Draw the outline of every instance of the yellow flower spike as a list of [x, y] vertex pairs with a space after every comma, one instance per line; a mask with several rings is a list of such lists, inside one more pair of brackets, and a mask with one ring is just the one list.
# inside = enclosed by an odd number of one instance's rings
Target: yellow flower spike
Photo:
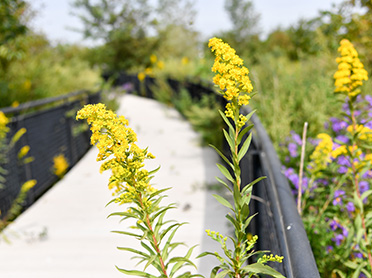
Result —
[[341, 56], [336, 59], [336, 61], [339, 65], [338, 66], [338, 71], [334, 74], [335, 84], [335, 93], [345, 93], [350, 97], [354, 97], [360, 93], [358, 87], [362, 85], [364, 81], [368, 80], [368, 74], [363, 65], [358, 58], [358, 54], [353, 45], [349, 40], [343, 39], [340, 43], [338, 50]]

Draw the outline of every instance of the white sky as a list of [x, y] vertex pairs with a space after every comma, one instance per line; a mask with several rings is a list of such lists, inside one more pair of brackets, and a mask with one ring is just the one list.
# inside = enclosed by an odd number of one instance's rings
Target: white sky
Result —
[[[260, 23], [261, 29], [265, 35], [277, 26], [286, 27], [297, 22], [301, 18], [311, 18], [317, 15], [319, 10], [329, 10], [333, 3], [340, 4], [343, 0], [253, 0], [255, 9], [261, 16]], [[80, 27], [81, 24], [78, 18], [70, 15], [71, 9], [69, 4], [74, 0], [27, 0], [37, 12], [33, 24], [36, 30], [45, 33], [52, 42], [79, 43], [89, 45], [89, 42], [83, 42], [81, 34], [72, 31], [67, 28], [72, 27]], [[226, 30], [230, 28], [230, 23], [224, 8], [224, 0], [195, 0], [195, 6], [197, 13], [195, 23], [195, 29], [201, 33], [204, 38], [208, 38], [220, 30]]]

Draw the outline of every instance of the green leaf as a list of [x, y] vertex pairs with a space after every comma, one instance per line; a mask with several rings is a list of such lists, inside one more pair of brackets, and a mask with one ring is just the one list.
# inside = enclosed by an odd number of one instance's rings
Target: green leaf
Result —
[[217, 182], [218, 181], [223, 185], [232, 193], [233, 192], [230, 187], [231, 186], [226, 185], [228, 184], [220, 178], [218, 177], [216, 177]]
[[151, 257], [147, 254], [143, 252], [132, 248], [126, 247], [118, 247], [116, 248], [123, 251], [127, 251], [133, 253], [138, 254], [146, 258], [147, 258]]
[[212, 194], [215, 199], [224, 206], [231, 209], [233, 212], [234, 210], [232, 206], [229, 201], [219, 195], [215, 194]]
[[233, 169], [233, 166], [231, 162], [227, 159], [225, 155], [214, 146], [210, 144], [209, 147], [210, 145], [213, 149], [214, 147], [214, 149], [226, 163]]
[[224, 176], [229, 180], [234, 183], [234, 180], [229, 171], [222, 165], [217, 163], [218, 164], [216, 164], [219, 169]]
[[[189, 259], [191, 255], [193, 250], [196, 246], [192, 246], [188, 251], [185, 257], [177, 257], [173, 258], [168, 262], [170, 263], [177, 262], [172, 268], [170, 276], [172, 276], [186, 263], [191, 265], [195, 267], [195, 269], [197, 268], [195, 264], [189, 260]], [[174, 260], [175, 259], [177, 260]]]
[[219, 112], [221, 116], [225, 122], [228, 126], [229, 128], [232, 132], [233, 133], [235, 133], [235, 130], [226, 116], [225, 113], [220, 110], [219, 111]]
[[170, 189], [172, 188], [170, 187], [168, 188], [163, 188], [165, 189], [158, 190], [154, 192], [149, 196], [149, 200], [158, 195], [164, 192], [165, 191], [169, 190]]
[[217, 274], [215, 277], [216, 278], [223, 278], [228, 274], [233, 272], [230, 270], [224, 270], [218, 273]]
[[142, 277], [153, 278], [157, 278], [157, 276], [152, 275], [142, 271], [133, 270], [129, 270], [121, 269], [116, 266], [117, 269], [122, 273], [129, 275]]
[[368, 197], [368, 196], [372, 194], [372, 190], [368, 190], [364, 192], [361, 196], [361, 200], [363, 200]]
[[250, 133], [248, 137], [243, 144], [243, 145], [240, 149], [238, 153], [238, 161], [240, 161], [244, 156], [247, 152], [249, 148], [252, 138], [252, 133]]
[[263, 274], [270, 275], [275, 278], [285, 278], [285, 276], [284, 276], [277, 271], [270, 267], [266, 265], [259, 263], [253, 263], [242, 268], [242, 270], [249, 272], [252, 272], [256, 274]]
[[160, 165], [159, 167], [149, 172], [148, 173], [149, 176], [156, 173], [157, 171], [158, 173], [158, 171], [161, 167]]
[[225, 138], [228, 143], [230, 147], [231, 153], [234, 153], [235, 151], [235, 142], [233, 137], [232, 139], [228, 133], [227, 133], [225, 129], [223, 129], [223, 131]]
[[137, 234], [132, 233], [123, 231], [110, 231], [113, 233], [121, 234], [135, 237], [140, 238], [142, 238], [142, 236]]
[[248, 122], [256, 111], [258, 109], [255, 109], [251, 111], [251, 112], [246, 115], [247, 120]]
[[246, 191], [252, 187], [254, 185], [260, 181], [267, 178], [266, 176], [261, 176], [263, 177], [260, 177], [256, 179], [250, 183], [245, 186], [244, 187], [242, 190], [242, 194], [246, 194]]
[[236, 219], [231, 216], [230, 214], [226, 214], [225, 216], [233, 225], [236, 231], [239, 230], [239, 226]]
[[108, 218], [112, 216], [125, 216], [127, 218], [136, 218], [134, 214], [133, 213], [125, 212], [114, 212], [116, 213], [112, 213], [106, 217]]
[[240, 143], [244, 135], [254, 127], [253, 123], [252, 125], [250, 125], [246, 127], [242, 130], [239, 133], [237, 140], [237, 144], [241, 144]]

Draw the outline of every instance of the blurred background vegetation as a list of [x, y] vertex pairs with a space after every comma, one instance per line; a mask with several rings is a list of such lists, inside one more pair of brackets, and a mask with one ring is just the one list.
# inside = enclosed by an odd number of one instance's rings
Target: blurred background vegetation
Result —
[[[204, 80], [210, 81], [212, 77], [210, 69], [213, 63], [207, 43], [193, 27], [193, 21], [197, 12], [191, 0], [94, 0], [71, 0], [71, 10], [85, 25], [80, 31], [85, 37], [97, 42], [97, 46], [89, 47], [74, 45], [52, 45], [43, 34], [36, 33], [30, 26], [29, 21], [38, 15], [25, 0], [1, 0], [0, 5], [0, 108], [32, 100], [66, 93], [80, 89], [97, 90], [103, 86], [101, 75], [105, 73], [113, 74], [123, 71], [159, 77], [171, 77], [181, 80], [187, 79], [197, 82]], [[333, 75], [337, 68], [335, 59], [339, 41], [344, 37], [353, 42], [365, 67], [369, 72], [372, 67], [372, 0], [346, 0], [327, 11], [320, 11], [317, 17], [300, 21], [287, 28], [278, 28], [263, 37], [260, 27], [260, 15], [254, 10], [254, 1], [244, 0], [225, 0], [225, 9], [232, 23], [232, 29], [215, 35], [229, 43], [246, 62], [257, 93], [250, 105], [258, 110], [258, 114], [277, 148], [293, 130], [300, 134], [304, 121], [309, 122], [309, 137], [322, 131], [324, 123], [329, 117], [340, 113], [340, 102], [333, 93]], [[370, 85], [365, 87], [365, 94], [372, 90]]]

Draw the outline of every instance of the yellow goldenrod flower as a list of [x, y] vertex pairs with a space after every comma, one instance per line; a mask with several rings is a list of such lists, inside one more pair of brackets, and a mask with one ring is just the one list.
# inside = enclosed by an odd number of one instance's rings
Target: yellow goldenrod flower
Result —
[[63, 154], [59, 154], [61, 155], [56, 156], [53, 158], [54, 166], [54, 172], [58, 177], [62, 178], [66, 172], [69, 166], [69, 165], [66, 159]]
[[13, 107], [18, 107], [19, 106], [19, 102], [18, 101], [14, 101], [11, 105]]
[[372, 129], [362, 125], [358, 125], [352, 126], [354, 125], [350, 125], [347, 127], [347, 131], [352, 134], [357, 134], [357, 138], [360, 140], [364, 141], [368, 141], [371, 142], [372, 140]]
[[159, 61], [157, 62], [157, 66], [159, 69], [163, 69], [164, 67], [164, 62], [163, 61]]
[[31, 85], [32, 85], [31, 81], [27, 79], [23, 84], [23, 86], [24, 90], [29, 91], [31, 89]]
[[358, 54], [353, 45], [350, 41], [344, 39], [340, 42], [340, 46], [338, 50], [341, 55], [342, 56], [335, 59], [338, 64], [338, 71], [334, 74], [335, 84], [335, 93], [346, 93], [350, 97], [354, 97], [360, 93], [358, 87], [362, 85], [364, 80], [368, 80], [368, 74], [363, 65], [358, 58]]
[[326, 169], [327, 165], [331, 162], [333, 143], [332, 139], [329, 135], [325, 133], [320, 133], [322, 134], [318, 134], [317, 138], [320, 139], [320, 140], [314, 151], [310, 156], [311, 163], [310, 161], [309, 165], [311, 170], [311, 172], [316, 173], [322, 170]]
[[141, 80], [141, 82], [145, 79], [146, 75], [144, 72], [139, 72], [141, 73], [138, 73], [137, 77], [140, 82]]
[[245, 124], [246, 118], [241, 115], [238, 117], [234, 111], [239, 111], [240, 106], [249, 104], [250, 97], [248, 94], [252, 92], [253, 88], [251, 81], [248, 76], [249, 71], [243, 64], [243, 60], [236, 54], [235, 50], [218, 38], [211, 38], [208, 45], [215, 54], [216, 57], [212, 69], [216, 74], [212, 81], [223, 91], [223, 97], [231, 103], [227, 104], [225, 113], [227, 117], [230, 117], [237, 120], [239, 127], [241, 127]]
[[150, 57], [150, 61], [153, 65], [154, 64], [157, 62], [157, 56], [154, 54], [153, 53]]
[[182, 65], [185, 65], [189, 63], [189, 59], [187, 57], [183, 57], [181, 61]]
[[24, 183], [21, 188], [21, 192], [27, 192], [36, 185], [37, 181], [33, 179], [34, 180], [30, 180]]
[[18, 159], [21, 159], [27, 155], [30, 149], [31, 148], [27, 145], [25, 146], [23, 146], [18, 153]]
[[99, 103], [95, 105], [87, 105], [78, 112], [76, 119], [87, 119], [88, 123], [92, 132], [91, 140], [91, 144], [97, 146], [99, 153], [97, 157], [97, 161], [105, 161], [100, 168], [100, 172], [111, 170], [112, 174], [109, 180], [108, 188], [115, 191], [118, 196], [116, 200], [120, 203], [129, 203], [138, 198], [139, 195], [154, 192], [154, 190], [149, 183], [149, 174], [147, 170], [143, 169], [145, 159], [152, 159], [155, 157], [145, 149], [139, 148], [135, 143], [137, 139], [135, 132], [127, 126], [129, 122], [122, 116], [117, 116], [114, 112], [107, 110], [104, 104]]

